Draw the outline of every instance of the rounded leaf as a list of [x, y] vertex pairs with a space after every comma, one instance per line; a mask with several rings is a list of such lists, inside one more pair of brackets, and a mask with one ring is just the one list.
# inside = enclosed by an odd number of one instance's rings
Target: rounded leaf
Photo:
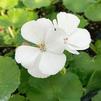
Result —
[[0, 0], [0, 7], [4, 9], [8, 9], [12, 8], [18, 4], [18, 0]]
[[97, 40], [95, 44], [96, 52], [97, 54], [101, 54], [101, 40]]
[[17, 95], [13, 95], [11, 96], [9, 101], [26, 101], [24, 96], [19, 95], [15, 94]]
[[63, 3], [67, 9], [72, 10], [70, 11], [81, 13], [79, 12], [84, 12], [84, 11], [89, 4], [90, 2], [89, 1], [91, 0], [74, 0], [76, 1], [72, 0], [63, 0]]
[[92, 99], [92, 101], [101, 101], [101, 91], [99, 91], [97, 95], [95, 95]]
[[88, 7], [85, 11], [85, 15], [89, 20], [96, 21], [101, 21], [101, 3], [97, 3], [99, 4], [93, 4]]
[[51, 2], [51, 0], [22, 0], [23, 4], [27, 7], [32, 8], [32, 9], [39, 8], [47, 6], [49, 6]]
[[22, 9], [16, 8], [18, 9], [13, 8], [15, 9], [10, 9], [8, 12], [8, 17], [12, 24], [14, 26], [18, 28], [20, 27], [26, 22], [30, 20], [35, 19], [37, 18], [37, 14], [34, 12], [29, 11]]
[[67, 73], [63, 75], [61, 74], [56, 75], [45, 79], [41, 79], [33, 78], [31, 77], [29, 80], [29, 84], [31, 87], [31, 88], [27, 93], [28, 99], [31, 101], [42, 101], [42, 98], [45, 101], [59, 101], [57, 100], [62, 101], [80, 101], [80, 97], [82, 96], [82, 87], [80, 82], [77, 76], [74, 74], [70, 72], [65, 72]]
[[20, 72], [18, 67], [15, 62], [15, 61], [8, 57], [4, 57], [0, 56], [0, 101], [6, 101], [4, 100], [6, 96], [7, 98], [8, 96], [9, 95], [14, 92], [17, 88], [20, 82]]

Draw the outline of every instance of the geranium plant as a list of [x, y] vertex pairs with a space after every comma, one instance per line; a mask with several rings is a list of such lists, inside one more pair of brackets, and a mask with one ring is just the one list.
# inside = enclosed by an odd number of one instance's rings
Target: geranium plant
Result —
[[0, 0], [0, 101], [60, 101], [101, 101], [101, 12], [101, 0]]

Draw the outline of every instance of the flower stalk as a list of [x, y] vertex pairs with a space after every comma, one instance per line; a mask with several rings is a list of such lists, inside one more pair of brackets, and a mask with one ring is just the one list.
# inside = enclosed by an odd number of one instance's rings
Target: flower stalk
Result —
[[13, 31], [11, 27], [8, 27], [8, 30], [11, 37], [14, 38], [15, 37]]

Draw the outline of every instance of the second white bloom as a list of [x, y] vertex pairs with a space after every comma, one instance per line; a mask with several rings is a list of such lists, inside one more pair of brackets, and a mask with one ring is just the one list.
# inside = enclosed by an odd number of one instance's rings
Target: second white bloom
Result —
[[91, 38], [90, 34], [86, 29], [78, 28], [78, 26], [80, 23], [80, 21], [78, 17], [70, 13], [61, 12], [57, 14], [57, 20], [53, 20], [53, 21], [55, 24], [55, 26], [64, 30], [66, 34], [66, 36], [64, 40], [65, 48], [66, 50], [74, 54], [79, 54], [78, 50], [84, 50], [88, 48], [89, 48], [91, 42]]

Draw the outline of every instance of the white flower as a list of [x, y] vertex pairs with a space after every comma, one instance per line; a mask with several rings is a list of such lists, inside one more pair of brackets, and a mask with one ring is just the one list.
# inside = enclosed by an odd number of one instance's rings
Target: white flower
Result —
[[65, 48], [66, 50], [74, 54], [78, 54], [80, 53], [76, 50], [84, 50], [88, 48], [89, 48], [89, 47], [91, 40], [90, 34], [86, 29], [78, 28], [78, 26], [80, 22], [79, 18], [76, 16], [72, 14], [63, 12], [59, 12], [61, 13], [57, 14], [57, 22], [55, 18], [53, 21], [54, 24], [56, 28], [57, 27], [58, 27], [62, 29], [66, 32], [66, 36], [64, 40]]
[[53, 23], [49, 20], [44, 18], [41, 18], [36, 21], [30, 21], [26, 23], [22, 26], [21, 31], [22, 37], [28, 41], [33, 43], [36, 44], [36, 47], [32, 46], [24, 45], [20, 46], [16, 49], [15, 58], [17, 62], [22, 64], [28, 71], [32, 76], [40, 78], [45, 78], [51, 75], [53, 75], [57, 73], [64, 67], [66, 59], [65, 55], [63, 54], [64, 48], [64, 44], [63, 46], [65, 33], [62, 29], [58, 28], [55, 31]]
[[[53, 20], [53, 24], [49, 19], [43, 18], [41, 18], [36, 21], [30, 21], [24, 24], [21, 29], [21, 33], [23, 38], [28, 41], [35, 44], [34, 46], [24, 45], [20, 46], [16, 49], [15, 58], [17, 62], [22, 64], [28, 71], [32, 76], [40, 78], [45, 78], [51, 75], [53, 75], [57, 73], [64, 67], [66, 59], [65, 55], [63, 53], [64, 49], [65, 49], [74, 54], [79, 54], [78, 50], [84, 50], [88, 48], [90, 48], [89, 47], [91, 40], [90, 34], [86, 29], [78, 28], [80, 21], [77, 16], [74, 15], [69, 13], [61, 12], [57, 15], [57, 20], [55, 19]], [[36, 48], [35, 46], [36, 44]]]

